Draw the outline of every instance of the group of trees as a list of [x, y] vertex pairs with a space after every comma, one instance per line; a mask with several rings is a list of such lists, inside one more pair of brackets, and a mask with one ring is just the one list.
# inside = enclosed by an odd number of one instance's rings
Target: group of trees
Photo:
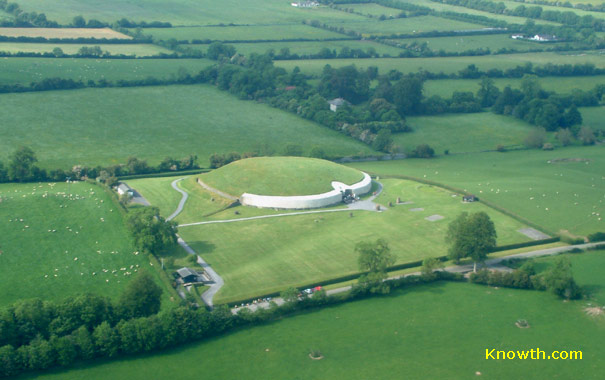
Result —
[[157, 207], [146, 207], [133, 209], [128, 212], [126, 224], [129, 231], [134, 240], [135, 246], [140, 252], [151, 254], [158, 254], [174, 247], [177, 242], [177, 223], [174, 221], [167, 221], [161, 216]]
[[196, 155], [190, 155], [180, 160], [176, 160], [170, 157], [166, 157], [157, 167], [149, 166], [145, 160], [141, 160], [135, 157], [130, 157], [126, 164], [103, 167], [99, 166], [95, 167], [89, 167], [78, 165], [73, 166], [71, 170], [55, 169], [49, 171], [39, 168], [36, 164], [38, 161], [35, 153], [30, 147], [20, 147], [9, 156], [9, 160], [6, 166], [0, 161], [0, 182], [12, 182], [55, 181], [65, 181], [69, 176], [71, 179], [94, 178], [98, 178], [103, 182], [110, 186], [117, 182], [117, 176], [145, 174], [168, 171], [187, 170], [199, 168]]
[[39, 27], [54, 28], [59, 26], [57, 22], [47, 20], [45, 13], [29, 12], [24, 12], [17, 3], [9, 2], [6, 0], [0, 0], [0, 10], [13, 15], [14, 19], [13, 20], [7, 19], [0, 21], [0, 26], [5, 27], [30, 27], [34, 26]]

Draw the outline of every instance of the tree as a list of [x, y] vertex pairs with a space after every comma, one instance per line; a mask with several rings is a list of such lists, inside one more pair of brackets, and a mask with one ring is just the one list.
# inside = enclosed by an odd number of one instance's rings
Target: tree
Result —
[[581, 125], [583, 121], [583, 119], [575, 104], [572, 104], [568, 111], [564, 114], [564, 119], [566, 126], [570, 126]]
[[497, 235], [494, 224], [485, 212], [479, 212], [471, 214], [464, 212], [449, 224], [446, 239], [451, 245], [448, 256], [458, 264], [461, 258], [470, 257], [474, 263], [474, 272], [476, 272], [476, 263], [484, 261], [487, 257], [488, 252], [495, 247]]
[[423, 96], [423, 80], [418, 77], [405, 77], [398, 81], [392, 88], [393, 98], [393, 103], [396, 107], [398, 112], [401, 116], [417, 114], [421, 112], [422, 104], [421, 104]]
[[527, 147], [536, 148], [542, 148], [546, 140], [546, 130], [543, 128], [533, 128], [529, 133], [527, 137], [525, 138], [524, 143]]
[[562, 146], [568, 146], [571, 142], [573, 136], [570, 130], [566, 128], [567, 129], [559, 129], [556, 134], [556, 136], [559, 142]]
[[393, 143], [393, 139], [391, 135], [391, 131], [386, 128], [382, 128], [378, 133], [373, 141], [372, 146], [375, 150], [379, 151], [388, 152], [391, 147]]
[[433, 280], [438, 276], [434, 272], [439, 269], [443, 269], [443, 263], [439, 259], [435, 258], [426, 258], [423, 262], [421, 269], [421, 274], [422, 278], [429, 280]]
[[93, 334], [93, 340], [97, 351], [101, 356], [112, 357], [116, 356], [118, 352], [119, 348], [119, 337], [115, 331], [106, 320], [94, 329]]
[[27, 147], [20, 147], [11, 155], [8, 167], [8, 175], [11, 181], [24, 182], [34, 180], [37, 170], [34, 164], [38, 161], [35, 154], [31, 148]]
[[571, 262], [566, 258], [559, 258], [555, 263], [555, 264], [544, 276], [544, 281], [548, 289], [560, 297], [568, 299], [573, 299], [578, 298], [581, 294], [580, 289], [573, 278], [571, 270]]
[[64, 56], [64, 53], [62, 49], [58, 47], [55, 47], [52, 52], [55, 57], [60, 58]]
[[477, 97], [480, 103], [481, 107], [491, 107], [495, 103], [498, 98], [500, 94], [500, 90], [494, 85], [494, 80], [485, 76], [481, 78], [480, 88], [477, 92]]
[[577, 138], [581, 141], [583, 145], [591, 145], [595, 143], [595, 136], [593, 131], [590, 127], [586, 126], [584, 126], [579, 130]]
[[395, 260], [394, 256], [390, 252], [390, 248], [384, 239], [378, 239], [374, 242], [358, 242], [355, 247], [355, 252], [359, 255], [358, 260], [359, 269], [362, 271], [385, 273], [386, 275], [386, 269], [390, 266], [394, 264]]
[[119, 300], [118, 304], [122, 317], [126, 319], [149, 316], [158, 313], [160, 309], [162, 289], [157, 285], [149, 273], [145, 272], [139, 272], [138, 276], [129, 283]]
[[297, 301], [299, 292], [298, 289], [297, 289], [293, 287], [289, 287], [280, 293], [280, 297], [287, 303], [292, 303]]
[[73, 17], [72, 24], [73, 26], [79, 28], [83, 28], [86, 26], [86, 22], [84, 18], [80, 15]]
[[175, 221], [166, 221], [159, 213], [159, 209], [155, 207], [146, 207], [130, 211], [127, 221], [127, 225], [135, 241], [135, 245], [140, 251], [157, 254], [164, 250], [171, 248], [176, 244], [177, 239], [176, 235], [177, 229]]

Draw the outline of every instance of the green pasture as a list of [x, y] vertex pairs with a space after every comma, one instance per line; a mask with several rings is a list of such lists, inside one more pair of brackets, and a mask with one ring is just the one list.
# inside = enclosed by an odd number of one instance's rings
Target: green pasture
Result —
[[[431, 8], [440, 12], [454, 12], [464, 14], [487, 17], [487, 18], [504, 21], [511, 24], [524, 24], [527, 19], [524, 17], [511, 16], [492, 13], [465, 7], [446, 4], [437, 2], [422, 0], [399, 0], [399, 1]], [[535, 19], [535, 24], [540, 24], [561, 25], [551, 21]]]
[[[527, 3], [528, 4], [523, 4], [526, 7], [537, 6], [541, 7], [545, 11], [571, 12], [576, 14], [581, 17], [586, 16], [592, 16], [595, 18], [605, 18], [605, 13], [601, 12], [595, 12], [587, 11], [579, 9], [564, 7], [552, 6], [548, 5]], [[507, 0], [501, 2], [506, 6], [507, 9], [513, 10], [522, 4], [517, 2], [513, 1], [505, 1]], [[571, 3], [575, 3], [572, 0]], [[587, 1], [582, 3], [588, 3]]]
[[[91, 80], [97, 81], [103, 79], [111, 81], [126, 80], [141, 80], [150, 76], [161, 79], [168, 79], [177, 75], [179, 69], [183, 68], [193, 75], [215, 62], [204, 59], [143, 59], [139, 60], [125, 59], [100, 59], [78, 58], [31, 58], [11, 57], [0, 59], [0, 84], [27, 84], [50, 78], [58, 78], [80, 80], [84, 82]], [[126, 49], [132, 45], [123, 45]]]
[[427, 160], [409, 159], [400, 161], [357, 163], [352, 166], [361, 170], [384, 175], [403, 175], [429, 180], [463, 189], [529, 220], [553, 232], [566, 230], [574, 234], [583, 235], [599, 231], [605, 231], [605, 222], [603, 218], [605, 211], [605, 195], [603, 191], [605, 180], [603, 169], [605, 156], [603, 145], [589, 147], [570, 147], [547, 151], [538, 150], [465, 154], [445, 156]]
[[605, 130], [605, 107], [602, 106], [598, 107], [584, 107], [579, 109], [583, 118], [583, 124], [590, 127], [594, 129], [598, 129]]
[[[367, 52], [368, 50], [373, 49], [379, 54], [386, 54], [392, 56], [396, 56], [403, 51], [399, 48], [382, 44], [368, 40], [361, 41], [359, 40], [338, 40], [336, 41], [312, 41], [290, 42], [267, 42], [245, 43], [235, 43], [229, 44], [235, 47], [237, 52], [244, 55], [249, 55], [253, 53], [261, 54], [273, 49], [274, 53], [279, 54], [280, 50], [286, 48], [293, 54], [306, 55], [319, 53], [323, 48], [327, 48], [333, 51], [337, 54], [344, 48], [355, 49], [360, 49]], [[203, 44], [179, 45], [183, 47], [206, 52], [209, 45]]]
[[360, 3], [358, 4], [339, 4], [340, 7], [345, 8], [351, 9], [358, 13], [360, 13], [371, 16], [378, 17], [383, 15], [387, 17], [396, 17], [403, 11], [398, 9], [388, 7], [377, 4], [371, 3]]
[[[495, 223], [498, 234], [498, 245], [506, 245], [530, 240], [524, 235], [516, 231], [524, 226], [515, 220], [492, 210], [479, 203], [467, 204], [461, 202], [461, 197], [439, 188], [405, 180], [383, 180], [384, 191], [376, 201], [389, 209], [383, 212], [353, 211], [353, 217], [346, 211], [279, 217], [254, 220], [181, 227], [178, 233], [225, 279], [225, 285], [215, 297], [215, 302], [222, 303], [282, 290], [289, 286], [302, 286], [358, 272], [357, 257], [353, 249], [357, 242], [383, 238], [388, 241], [398, 264], [446, 254], [447, 248], [444, 238], [448, 224], [461, 212], [486, 211]], [[432, 222], [424, 218], [440, 214], [444, 219]], [[413, 204], [394, 205], [398, 197]], [[424, 210], [411, 211], [420, 208]]]
[[375, 19], [366, 19], [359, 21], [354, 21], [330, 24], [337, 27], [343, 27], [346, 31], [351, 30], [360, 33], [365, 37], [372, 36], [388, 36], [394, 34], [403, 34], [424, 33], [434, 31], [480, 30], [485, 27], [481, 25], [432, 16], [417, 16], [419, 17], [404, 18], [380, 21]]
[[[569, 94], [575, 89], [586, 91], [592, 90], [597, 84], [605, 82], [605, 76], [586, 76], [582, 77], [545, 77], [537, 78], [543, 89], [563, 94]], [[433, 95], [438, 95], [445, 98], [449, 98], [454, 91], [464, 92], [469, 91], [475, 93], [479, 90], [480, 79], [444, 79], [442, 80], [428, 80], [424, 82], [424, 94], [427, 98]], [[493, 78], [494, 84], [502, 90], [509, 85], [513, 88], [520, 88], [521, 78]], [[599, 108], [590, 107], [582, 108], [582, 115], [588, 110], [589, 114], [592, 110], [598, 110]]]
[[256, 157], [236, 161], [198, 177], [209, 186], [237, 197], [246, 192], [251, 194], [285, 196], [318, 194], [334, 190], [331, 184], [332, 180], [351, 185], [363, 180], [363, 174], [357, 170], [325, 160], [299, 157]]
[[97, 186], [82, 182], [69, 184], [60, 183], [0, 184], [0, 235], [2, 239], [0, 245], [0, 305], [6, 305], [21, 299], [38, 297], [47, 300], [57, 300], [87, 292], [117, 298], [128, 282], [142, 269], [152, 273], [164, 290], [163, 304], [167, 305], [171, 303], [167, 284], [161, 281], [155, 267], [146, 255], [137, 253], [128, 234], [121, 214], [104, 190]]
[[495, 52], [503, 48], [524, 51], [539, 49], [542, 50], [555, 47], [563, 43], [551, 43], [545, 44], [523, 40], [517, 40], [510, 38], [510, 34], [490, 34], [488, 35], [473, 35], [440, 37], [433, 37], [389, 40], [403, 45], [415, 43], [420, 44], [427, 43], [428, 48], [434, 51], [457, 52], [461, 52], [483, 48]]
[[0, 51], [12, 53], [22, 52], [31, 53], [40, 53], [53, 52], [53, 49], [60, 48], [66, 54], [77, 54], [80, 48], [98, 46], [105, 52], [106, 51], [113, 55], [122, 55], [149, 56], [162, 54], [170, 54], [174, 52], [159, 46], [148, 44], [101, 44], [89, 45], [67, 44], [37, 43], [12, 43], [2, 42], [0, 45]]
[[511, 54], [478, 56], [420, 58], [397, 58], [355, 59], [326, 59], [304, 60], [276, 61], [274, 65], [290, 70], [298, 66], [303, 73], [316, 76], [320, 75], [325, 65], [328, 64], [335, 68], [354, 64], [359, 68], [365, 69], [370, 66], [377, 66], [380, 73], [386, 73], [392, 70], [398, 70], [404, 73], [415, 72], [422, 70], [439, 73], [443, 72], [448, 74], [457, 72], [474, 63], [480, 70], [487, 70], [492, 68], [503, 69], [513, 68], [519, 65], [523, 65], [529, 62], [535, 65], [543, 65], [555, 62], [559, 64], [580, 64], [591, 63], [600, 68], [605, 67], [605, 61], [602, 54], [598, 52], [585, 52], [581, 55], [569, 53], [540, 52], [536, 53]]
[[108, 22], [114, 22], [122, 18], [126, 18], [136, 21], [157, 21], [170, 22], [175, 26], [187, 25], [250, 24], [287, 23], [297, 22], [310, 19], [327, 20], [342, 19], [354, 19], [364, 17], [338, 11], [325, 6], [314, 8], [293, 8], [290, 1], [272, 0], [248, 0], [244, 2], [236, 0], [224, 0], [219, 2], [208, 0], [176, 0], [168, 2], [159, 0], [141, 0], [134, 2], [126, 2], [122, 0], [111, 0], [100, 2], [92, 0], [17, 0], [22, 10], [28, 12], [35, 11], [39, 13], [45, 13], [48, 19], [55, 20], [61, 23], [68, 24], [72, 22], [74, 16], [82, 15], [87, 19], [92, 18]]
[[[300, 379], [391, 379], [404, 377], [408, 379], [462, 379], [485, 378], [502, 380], [529, 377], [536, 379], [574, 379], [579, 374], [586, 379], [600, 379], [605, 361], [603, 357], [602, 337], [605, 333], [605, 318], [585, 315], [583, 301], [563, 302], [551, 294], [544, 292], [489, 287], [471, 284], [439, 282], [395, 291], [387, 296], [352, 302], [286, 318], [261, 326], [241, 329], [222, 337], [159, 353], [81, 365], [69, 370], [57, 370], [41, 376], [37, 374], [22, 378], [41, 378], [45, 380], [102, 379], [109, 377], [118, 380], [172, 377], [176, 367], [182, 375], [196, 376], [202, 370], [219, 379], [293, 378]], [[485, 350], [531, 350], [536, 348], [549, 353], [555, 350], [582, 351], [582, 360], [485, 360]], [[519, 319], [526, 319], [531, 326], [527, 329], [519, 329], [514, 323]], [[310, 350], [320, 350], [323, 360], [310, 360]]]
[[313, 146], [321, 147], [329, 155], [350, 155], [373, 152], [369, 147], [346, 136], [286, 112], [254, 102], [239, 100], [232, 95], [208, 85], [190, 85], [129, 88], [89, 89], [0, 95], [0, 104], [12, 111], [6, 114], [0, 127], [0, 160], [5, 160], [16, 147], [28, 144], [37, 154], [41, 166], [49, 168], [70, 168], [76, 164], [95, 166], [125, 163], [130, 156], [148, 160], [151, 165], [156, 165], [168, 155], [178, 159], [191, 154], [198, 154], [200, 166], [207, 166], [209, 157], [212, 153], [247, 152], [257, 150], [281, 154], [288, 143], [299, 144], [307, 155]]
[[182, 196], [172, 188], [171, 183], [180, 177], [160, 177], [158, 178], [154, 178], [134, 179], [125, 181], [130, 187], [134, 189], [146, 199], [152, 206], [156, 207], [160, 210], [160, 214], [164, 217], [171, 215], [176, 209]]
[[450, 153], [458, 153], [477, 152], [496, 149], [497, 144], [509, 147], [522, 145], [524, 140], [534, 127], [523, 121], [512, 117], [494, 114], [490, 112], [481, 113], [461, 114], [448, 114], [433, 116], [408, 117], [407, 122], [414, 130], [409, 133], [399, 133], [394, 135], [394, 142], [406, 151], [413, 150], [418, 144], [428, 144], [439, 154], [443, 154], [444, 150], [449, 150]]
[[326, 30], [313, 27], [299, 23], [294, 24], [262, 25], [222, 26], [190, 27], [162, 28], [152, 28], [142, 29], [143, 33], [152, 35], [154, 38], [164, 40], [175, 39], [179, 41], [203, 40], [224, 41], [282, 40], [299, 39], [316, 39], [343, 38], [344, 36], [340, 34]]

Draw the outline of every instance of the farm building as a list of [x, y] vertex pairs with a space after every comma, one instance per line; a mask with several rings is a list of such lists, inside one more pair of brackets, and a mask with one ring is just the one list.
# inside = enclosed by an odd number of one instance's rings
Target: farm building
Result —
[[478, 201], [478, 198], [474, 195], [470, 194], [472, 195], [464, 195], [463, 198], [463, 202], [473, 202]]
[[134, 192], [127, 184], [123, 183], [120, 183], [117, 187], [117, 191], [119, 195], [122, 195], [127, 194], [131, 196], [135, 195], [134, 194]]
[[330, 109], [332, 112], [336, 112], [340, 107], [346, 104], [350, 104], [345, 99], [341, 98], [337, 98], [333, 99], [328, 101], [328, 102], [330, 105]]
[[319, 3], [315, 1], [303, 1], [301, 2], [293, 2], [290, 4], [294, 7], [307, 8], [315, 7], [319, 6]]
[[555, 41], [557, 40], [556, 36], [552, 35], [544, 35], [536, 34], [535, 36], [530, 38], [531, 40], [541, 42], [546, 42]]
[[180, 279], [185, 283], [198, 282], [200, 277], [200, 276], [196, 271], [186, 267], [185, 267], [178, 269], [174, 274], [175, 278]]

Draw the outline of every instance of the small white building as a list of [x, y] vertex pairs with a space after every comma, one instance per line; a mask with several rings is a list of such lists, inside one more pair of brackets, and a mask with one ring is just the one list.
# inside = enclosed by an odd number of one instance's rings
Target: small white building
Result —
[[517, 39], [523, 39], [525, 38], [524, 35], [520, 34], [513, 34], [511, 37], [511, 38], [516, 40]]
[[341, 98], [336, 98], [334, 99], [328, 101], [328, 102], [330, 105], [330, 109], [332, 112], [336, 112], [338, 109], [340, 107], [346, 104], [349, 104], [345, 99]]
[[120, 183], [117, 187], [117, 192], [120, 196], [126, 194], [132, 196], [134, 195], [134, 191], [126, 184], [124, 183]]
[[537, 34], [534, 37], [530, 38], [530, 39], [534, 41], [542, 42], [557, 41], [556, 36], [552, 35], [543, 35]]
[[319, 3], [315, 1], [303, 1], [301, 2], [293, 2], [290, 4], [294, 7], [305, 8], [310, 8], [319, 6]]

